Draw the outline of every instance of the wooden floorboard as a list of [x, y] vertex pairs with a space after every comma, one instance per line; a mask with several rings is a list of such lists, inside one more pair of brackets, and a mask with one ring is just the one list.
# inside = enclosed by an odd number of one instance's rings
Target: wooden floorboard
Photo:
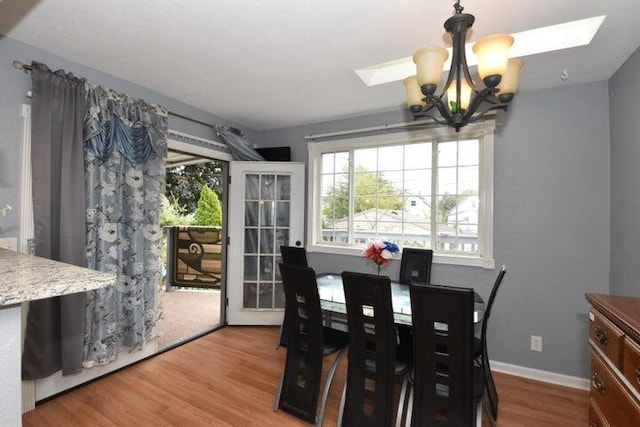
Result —
[[[24, 427], [59, 426], [225, 426], [268, 427], [307, 426], [311, 425], [281, 411], [273, 412], [272, 407], [286, 352], [284, 348], [274, 349], [279, 329], [275, 327], [225, 327], [219, 330], [40, 404], [35, 409], [23, 415]], [[497, 427], [525, 427], [586, 426], [588, 422], [588, 392], [502, 374], [496, 373], [495, 377], [500, 398], [500, 412]], [[324, 426], [334, 426], [337, 415], [339, 396], [346, 371], [346, 363], [341, 363], [328, 404]], [[331, 362], [326, 358], [325, 375]], [[490, 425], [486, 419], [483, 425]]]

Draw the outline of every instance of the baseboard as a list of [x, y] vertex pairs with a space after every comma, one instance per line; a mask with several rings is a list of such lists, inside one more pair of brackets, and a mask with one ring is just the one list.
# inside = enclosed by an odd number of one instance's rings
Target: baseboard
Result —
[[577, 377], [526, 367], [491, 360], [491, 369], [494, 371], [535, 380], [554, 384], [583, 390], [589, 390], [590, 386], [590, 382], [588, 379]]

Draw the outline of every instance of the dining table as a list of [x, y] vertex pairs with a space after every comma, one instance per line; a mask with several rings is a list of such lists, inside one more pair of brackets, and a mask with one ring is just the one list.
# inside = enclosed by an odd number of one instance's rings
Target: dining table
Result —
[[[347, 318], [345, 298], [341, 274], [337, 273], [319, 273], [316, 278], [322, 311], [323, 311], [323, 322], [324, 326], [343, 331], [347, 331]], [[394, 322], [398, 325], [402, 325], [411, 326], [412, 322], [410, 293], [409, 289], [410, 285], [391, 280], [392, 305], [394, 313]], [[482, 320], [485, 307], [484, 301], [480, 295], [474, 292], [474, 322], [477, 326]]]

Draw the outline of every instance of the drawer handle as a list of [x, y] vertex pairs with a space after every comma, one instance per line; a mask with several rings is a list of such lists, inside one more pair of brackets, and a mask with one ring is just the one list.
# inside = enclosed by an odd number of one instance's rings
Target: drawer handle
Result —
[[606, 333], [604, 329], [599, 325], [595, 327], [595, 335], [597, 339], [600, 343], [601, 345], [606, 346], [608, 343], [608, 338]]
[[603, 394], [605, 390], [605, 383], [603, 379], [599, 376], [597, 372], [594, 372], [592, 378], [592, 385], [599, 393]]
[[638, 383], [640, 386], [640, 368], [637, 368], [635, 371], [637, 385]]

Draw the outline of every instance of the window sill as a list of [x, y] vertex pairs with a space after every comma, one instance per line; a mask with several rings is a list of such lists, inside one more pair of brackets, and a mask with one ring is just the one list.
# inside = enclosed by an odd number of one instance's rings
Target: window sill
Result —
[[[465, 266], [480, 267], [484, 269], [495, 269], [495, 259], [487, 259], [477, 256], [471, 256], [448, 254], [434, 253], [433, 263], [440, 264]], [[344, 246], [310, 245], [307, 249], [308, 252], [313, 253], [320, 253], [336, 255], [341, 255], [362, 257], [363, 249]], [[399, 260], [399, 256], [395, 259]]]

